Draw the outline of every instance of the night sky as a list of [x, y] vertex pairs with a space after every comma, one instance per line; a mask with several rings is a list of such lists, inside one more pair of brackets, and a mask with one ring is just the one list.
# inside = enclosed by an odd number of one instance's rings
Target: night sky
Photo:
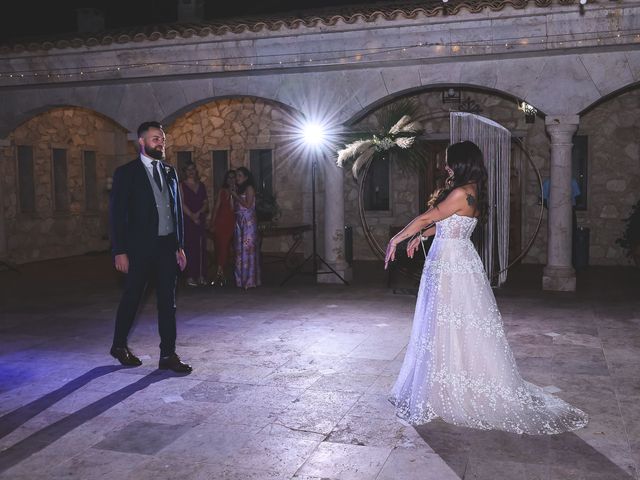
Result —
[[[46, 1], [19, 0], [11, 2], [11, 11], [6, 6], [0, 18], [0, 42], [4, 43], [23, 38], [39, 37], [76, 31], [76, 8], [97, 8], [105, 12], [106, 28], [111, 29], [161, 23], [169, 23], [177, 21], [177, 0], [150, 0], [146, 1], [130, 0], [52, 0]], [[289, 12], [322, 7], [342, 5], [385, 3], [394, 3], [389, 1], [380, 2], [367, 0], [232, 0], [205, 0], [205, 20], [258, 15], [268, 13]]]

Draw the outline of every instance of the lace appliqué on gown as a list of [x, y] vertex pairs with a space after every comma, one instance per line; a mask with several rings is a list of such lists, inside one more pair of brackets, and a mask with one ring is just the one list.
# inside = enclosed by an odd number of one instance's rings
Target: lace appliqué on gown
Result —
[[525, 434], [554, 434], [577, 429], [586, 425], [589, 419], [585, 413], [522, 379], [505, 335], [501, 316], [481, 261], [470, 239], [477, 222], [475, 218], [454, 215], [437, 223], [436, 235], [425, 263], [416, 305], [411, 337], [399, 376], [392, 391], [390, 399], [395, 406], [397, 415], [413, 424], [424, 424], [438, 417], [452, 424], [481, 429], [493, 429]]

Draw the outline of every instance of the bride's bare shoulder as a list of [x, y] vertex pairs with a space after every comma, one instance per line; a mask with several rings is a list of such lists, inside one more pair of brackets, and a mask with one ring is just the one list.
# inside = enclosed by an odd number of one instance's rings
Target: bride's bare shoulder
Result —
[[450, 197], [458, 201], [466, 200], [469, 195], [475, 195], [475, 189], [467, 185], [463, 185], [455, 188], [452, 190], [449, 196]]
[[468, 185], [463, 185], [454, 189], [451, 193], [454, 197], [457, 203], [458, 203], [463, 207], [469, 207], [475, 210], [477, 202], [477, 194], [475, 185], [470, 184]]
[[475, 185], [462, 185], [451, 190], [451, 191], [443, 202], [441, 206], [436, 206], [435, 208], [441, 209], [445, 207], [445, 203], [447, 209], [453, 209], [453, 211], [466, 215], [473, 215], [469, 212], [475, 211], [477, 203]]

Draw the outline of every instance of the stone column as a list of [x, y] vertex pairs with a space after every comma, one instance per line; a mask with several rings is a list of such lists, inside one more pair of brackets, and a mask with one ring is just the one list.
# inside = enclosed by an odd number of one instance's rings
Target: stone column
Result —
[[575, 271], [572, 265], [572, 191], [571, 187], [572, 169], [572, 138], [579, 125], [579, 118], [576, 114], [565, 116], [547, 116], [545, 120], [546, 129], [551, 139], [550, 178], [550, 187], [548, 203], [548, 230], [547, 263], [543, 273], [543, 289], [555, 291], [575, 291], [576, 287]]
[[[351, 280], [351, 270], [345, 260], [344, 243], [344, 171], [329, 159], [321, 159], [322, 170], [324, 175], [324, 253], [323, 257], [331, 267], [347, 281]], [[342, 284], [341, 280], [334, 274], [321, 274], [317, 279], [319, 283], [335, 283]], [[319, 265], [320, 272], [326, 270], [325, 266]]]

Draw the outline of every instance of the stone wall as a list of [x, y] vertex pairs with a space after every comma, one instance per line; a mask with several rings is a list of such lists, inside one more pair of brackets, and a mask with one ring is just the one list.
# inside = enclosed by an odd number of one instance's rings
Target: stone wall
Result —
[[[107, 234], [108, 179], [114, 166], [122, 162], [126, 156], [126, 132], [112, 121], [92, 112], [77, 108], [56, 108], [34, 117], [17, 128], [9, 135], [7, 145], [0, 150], [3, 169], [2, 184], [8, 257], [16, 263], [67, 256], [108, 249], [109, 245]], [[33, 147], [35, 187], [35, 211], [31, 213], [21, 213], [19, 203], [17, 168], [17, 149], [18, 145], [28, 145]], [[67, 178], [69, 205], [68, 211], [55, 211], [53, 197], [52, 148], [62, 148], [67, 150]], [[85, 203], [84, 176], [82, 157], [84, 150], [96, 150], [97, 185], [99, 208], [95, 211], [87, 211]]]
[[[273, 189], [281, 212], [278, 224], [297, 224], [309, 219], [303, 207], [308, 182], [308, 164], [300, 162], [291, 146], [290, 138], [285, 134], [290, 131], [288, 112], [278, 105], [260, 99], [244, 97], [217, 100], [200, 106], [178, 118], [172, 124], [167, 126], [167, 157], [170, 162], [175, 159], [177, 151], [191, 151], [202, 181], [206, 186], [211, 207], [214, 203], [213, 193], [212, 150], [228, 150], [231, 169], [243, 166], [250, 168], [249, 153], [251, 149], [273, 149]], [[291, 243], [291, 237], [266, 237], [263, 246], [263, 252], [282, 252], [287, 250]]]
[[[634, 90], [615, 97], [599, 105], [582, 116], [577, 134], [587, 136], [588, 146], [587, 173], [587, 208], [576, 212], [578, 227], [590, 228], [589, 265], [630, 265], [632, 260], [626, 257], [621, 247], [616, 244], [616, 240], [621, 237], [624, 226], [623, 219], [627, 217], [633, 204], [640, 198], [640, 144], [637, 139], [640, 128], [640, 90]], [[536, 129], [527, 133], [526, 142], [534, 161], [540, 170], [543, 178], [549, 178], [549, 142], [544, 130]], [[538, 217], [539, 188], [533, 175], [529, 175], [525, 185], [526, 213], [524, 217], [524, 229], [529, 232], [533, 231]], [[525, 261], [529, 263], [546, 263], [547, 213], [545, 208], [543, 222], [538, 236]]]
[[[13, 131], [0, 148], [3, 170], [2, 187], [8, 257], [17, 263], [108, 249], [107, 228], [108, 182], [114, 168], [136, 156], [136, 141], [128, 141], [125, 130], [99, 114], [78, 108], [58, 108], [36, 116]], [[211, 150], [228, 149], [231, 167], [249, 166], [249, 150], [262, 148], [273, 149], [274, 188], [281, 211], [280, 224], [309, 223], [311, 215], [310, 186], [310, 166], [307, 153], [296, 149], [288, 134], [291, 130], [289, 114], [281, 105], [255, 98], [220, 99], [197, 107], [167, 126], [169, 162], [182, 150], [190, 150], [211, 196], [213, 186]], [[623, 220], [640, 196], [640, 147], [636, 137], [640, 127], [640, 91], [634, 90], [607, 101], [583, 115], [578, 134], [587, 135], [589, 144], [587, 210], [578, 212], [578, 225], [590, 228], [590, 264], [595, 265], [627, 265], [630, 261], [615, 241], [623, 233]], [[526, 123], [514, 100], [495, 95], [468, 90], [462, 92], [481, 108], [481, 114], [497, 121], [522, 137], [525, 147], [544, 179], [549, 173], [549, 140], [540, 117], [532, 124]], [[392, 161], [390, 211], [366, 213], [374, 234], [383, 248], [388, 240], [390, 227], [403, 225], [425, 208], [418, 203], [418, 174], [403, 169]], [[515, 197], [521, 213], [520, 243], [512, 249], [512, 254], [519, 252], [533, 235], [540, 211], [540, 194], [536, 177], [523, 150], [514, 146]], [[425, 119], [426, 139], [444, 140], [449, 136], [449, 104], [442, 104], [441, 90], [425, 92], [414, 96]], [[36, 210], [30, 214], [19, 213], [16, 163], [17, 145], [32, 145], [34, 152]], [[354, 258], [361, 261], [375, 258], [364, 237], [357, 210], [357, 185], [345, 170], [345, 223], [354, 227]], [[51, 148], [67, 148], [69, 200], [69, 212], [54, 212], [53, 198]], [[82, 150], [97, 150], [98, 183], [100, 194], [100, 209], [95, 212], [87, 212], [84, 203]], [[541, 228], [524, 262], [545, 264], [546, 260], [547, 213], [544, 209]], [[322, 253], [323, 203], [323, 174], [320, 168], [318, 178], [318, 239]], [[283, 252], [292, 244], [288, 236], [265, 239], [264, 251]], [[375, 124], [375, 111], [354, 126], [360, 128]], [[310, 243], [308, 234], [304, 246], [308, 254]]]
[[603, 265], [632, 264], [631, 259], [626, 257], [622, 248], [614, 242], [621, 237], [624, 227], [624, 219], [630, 214], [631, 208], [640, 198], [640, 90], [636, 89], [613, 98], [599, 105], [582, 117], [578, 133], [588, 136], [589, 159], [588, 164], [588, 187], [587, 210], [577, 212], [578, 224], [590, 229], [590, 260], [592, 264]]

